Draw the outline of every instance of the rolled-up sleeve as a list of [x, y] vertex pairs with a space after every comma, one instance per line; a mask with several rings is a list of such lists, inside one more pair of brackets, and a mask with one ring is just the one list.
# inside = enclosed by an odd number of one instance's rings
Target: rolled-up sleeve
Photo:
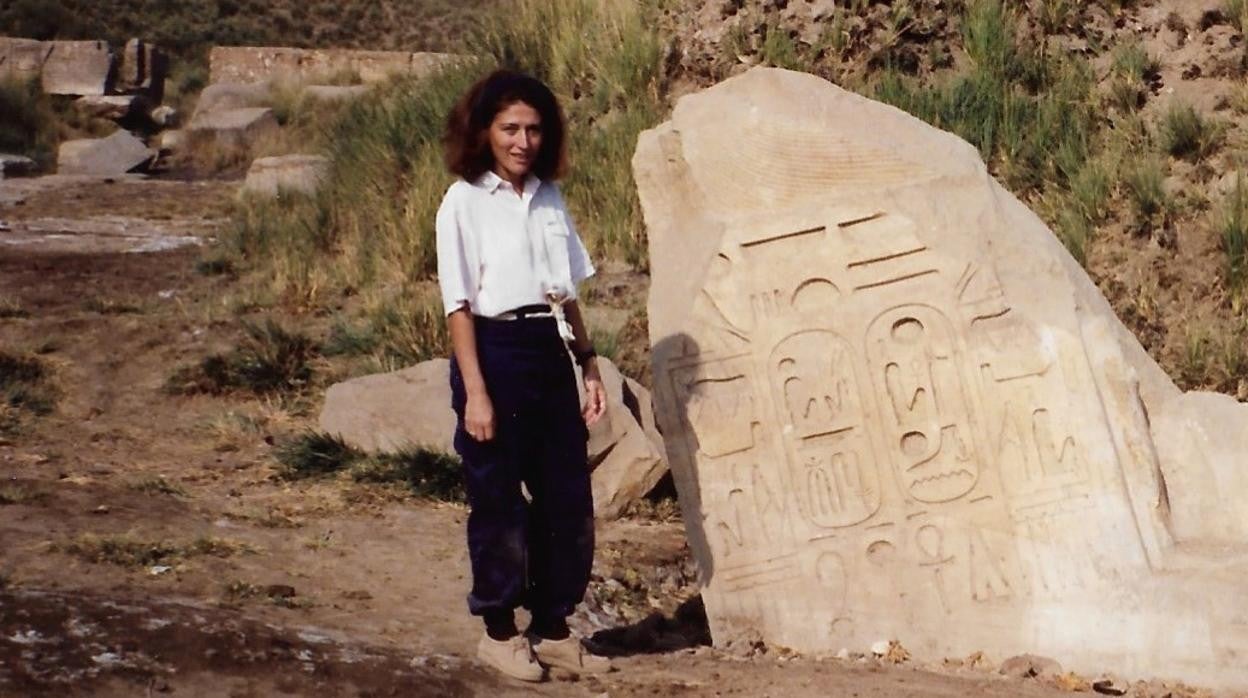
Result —
[[438, 281], [446, 314], [448, 315], [462, 307], [466, 303], [471, 304], [474, 298], [472, 277], [467, 244], [463, 230], [460, 224], [456, 203], [456, 193], [453, 186], [444, 197], [437, 213], [435, 226]]

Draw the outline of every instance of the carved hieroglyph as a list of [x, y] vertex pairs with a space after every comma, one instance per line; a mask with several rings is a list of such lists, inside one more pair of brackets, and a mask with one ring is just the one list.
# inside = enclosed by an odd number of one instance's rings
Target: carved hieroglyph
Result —
[[[679, 103], [671, 122], [643, 135], [634, 162], [655, 256], [676, 249], [684, 262], [654, 259], [651, 336], [659, 416], [694, 552], [702, 569], [705, 601], [716, 643], [749, 636], [805, 651], [834, 651], [892, 637], [929, 658], [983, 651], [998, 657], [1024, 652], [1046, 654], [1077, 670], [1181, 678], [1203, 684], [1248, 687], [1248, 590], [1242, 496], [1247, 456], [1209, 447], [1182, 463], [1150, 428], [1150, 412], [1201, 419], [1120, 324], [1084, 273], [1039, 220], [991, 179], [971, 146], [886, 106], [853, 95], [809, 75], [757, 68]], [[1175, 517], [1170, 505], [1189, 501], [1228, 509], [1205, 528], [1199, 510]], [[1218, 493], [1202, 480], [1210, 472], [1241, 490]], [[1248, 428], [1244, 408], [1225, 405], [1224, 418]], [[1191, 492], [1168, 492], [1170, 476], [1190, 484]]]

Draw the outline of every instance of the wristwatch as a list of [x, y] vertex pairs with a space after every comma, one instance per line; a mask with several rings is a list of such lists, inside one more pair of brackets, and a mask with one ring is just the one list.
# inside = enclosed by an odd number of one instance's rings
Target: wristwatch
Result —
[[595, 351], [592, 346], [590, 348], [583, 350], [579, 350], [573, 349], [573, 356], [578, 366], [584, 368], [589, 360], [597, 356]]

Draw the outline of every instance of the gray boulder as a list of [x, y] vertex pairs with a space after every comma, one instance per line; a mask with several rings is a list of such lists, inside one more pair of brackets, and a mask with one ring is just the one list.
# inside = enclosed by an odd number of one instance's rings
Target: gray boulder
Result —
[[102, 175], [123, 174], [137, 169], [149, 163], [157, 153], [146, 146], [143, 142], [126, 131], [120, 130], [105, 138], [71, 140], [61, 144], [58, 153], [58, 174]]

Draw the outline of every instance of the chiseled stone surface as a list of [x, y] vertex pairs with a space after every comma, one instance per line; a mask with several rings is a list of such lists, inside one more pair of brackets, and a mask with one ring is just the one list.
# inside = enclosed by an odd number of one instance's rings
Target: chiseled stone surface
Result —
[[322, 155], [290, 155], [259, 158], [253, 161], [248, 171], [240, 192], [268, 197], [276, 197], [282, 192], [297, 192], [310, 195], [315, 193], [328, 175], [329, 160]]
[[[322, 431], [339, 436], [353, 446], [371, 452], [395, 451], [414, 444], [452, 453], [456, 418], [450, 405], [449, 360], [435, 359], [396, 371], [359, 377], [336, 384], [327, 391], [319, 422]], [[592, 428], [587, 452], [593, 469], [592, 482], [597, 519], [615, 519], [629, 503], [648, 494], [667, 471], [660, 438], [652, 423], [650, 397], [643, 387], [622, 376], [611, 362], [600, 358], [601, 371], [608, 394], [608, 414]]]
[[42, 66], [42, 85], [45, 93], [62, 95], [106, 95], [112, 92], [116, 77], [116, 57], [106, 41], [48, 41], [49, 50]]
[[1179, 678], [1197, 684], [1248, 689], [1248, 519], [1248, 408], [1216, 396], [1182, 395], [1121, 324], [1088, 277], [1038, 218], [991, 178], [973, 147], [908, 115], [805, 74], [759, 67], [678, 102], [671, 121], [642, 135], [633, 162], [652, 247], [651, 332], [657, 408], [692, 547], [703, 574], [705, 605], [717, 645], [748, 637], [804, 651], [828, 652], [893, 637], [920, 656], [1041, 654], [1079, 672]]

